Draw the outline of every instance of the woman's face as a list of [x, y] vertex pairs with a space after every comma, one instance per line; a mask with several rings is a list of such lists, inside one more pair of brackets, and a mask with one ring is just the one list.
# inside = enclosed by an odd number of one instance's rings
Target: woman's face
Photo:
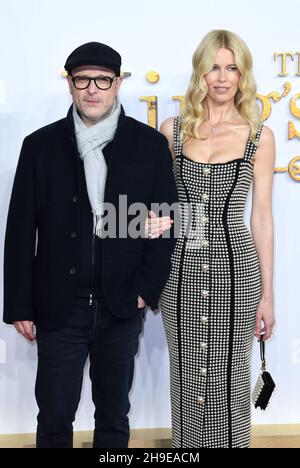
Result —
[[239, 89], [240, 73], [236, 65], [235, 58], [233, 52], [227, 49], [223, 48], [218, 51], [216, 56], [215, 63], [212, 69], [205, 77], [208, 88], [208, 95], [211, 99], [213, 101], [220, 104], [228, 102], [234, 99]]

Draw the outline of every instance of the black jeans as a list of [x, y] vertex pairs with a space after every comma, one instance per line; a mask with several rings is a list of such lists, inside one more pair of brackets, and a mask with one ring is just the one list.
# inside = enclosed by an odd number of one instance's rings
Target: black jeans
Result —
[[134, 358], [137, 352], [144, 313], [140, 310], [130, 319], [122, 320], [112, 316], [102, 300], [95, 300], [91, 307], [87, 298], [76, 298], [72, 312], [69, 316], [66, 324], [58, 330], [37, 329], [38, 361], [38, 368], [36, 384], [36, 398], [39, 409], [37, 433], [37, 448], [73, 448], [73, 424], [80, 399], [84, 366], [89, 355], [90, 361], [90, 376], [92, 384], [92, 395], [95, 408], [95, 426], [93, 447], [98, 448], [127, 448], [129, 439], [129, 428], [128, 413], [130, 409], [129, 394], [132, 384], [134, 369]]

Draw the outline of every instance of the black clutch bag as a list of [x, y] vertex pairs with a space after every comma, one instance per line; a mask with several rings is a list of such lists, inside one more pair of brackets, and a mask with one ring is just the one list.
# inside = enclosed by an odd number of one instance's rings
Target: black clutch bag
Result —
[[266, 410], [270, 400], [271, 396], [274, 391], [276, 386], [269, 372], [266, 371], [265, 348], [265, 343], [261, 337], [260, 342], [261, 361], [262, 361], [261, 371], [259, 376], [254, 390], [252, 396], [252, 400], [255, 408], [259, 408], [262, 410]]

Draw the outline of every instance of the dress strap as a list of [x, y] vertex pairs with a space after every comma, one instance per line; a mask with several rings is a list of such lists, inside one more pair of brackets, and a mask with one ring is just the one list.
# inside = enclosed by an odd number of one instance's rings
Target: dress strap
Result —
[[178, 116], [174, 118], [173, 136], [174, 144], [174, 150], [175, 158], [180, 157], [182, 152], [182, 144], [180, 136], [181, 130], [181, 116]]
[[[254, 162], [254, 158], [257, 150], [257, 146], [251, 141], [250, 136], [246, 148], [244, 160], [252, 163]], [[259, 125], [256, 136], [256, 142], [259, 142], [262, 132], [263, 126], [264, 126], [263, 123]]]

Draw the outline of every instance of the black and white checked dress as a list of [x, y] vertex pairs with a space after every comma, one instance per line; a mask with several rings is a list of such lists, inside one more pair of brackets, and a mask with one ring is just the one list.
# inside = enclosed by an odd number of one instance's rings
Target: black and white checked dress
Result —
[[[250, 362], [258, 306], [261, 298], [261, 279], [259, 261], [252, 237], [244, 223], [244, 213], [247, 196], [253, 179], [253, 163], [256, 147], [249, 138], [243, 158], [220, 164], [207, 164], [192, 161], [183, 155], [180, 134], [181, 119], [177, 117], [174, 123], [174, 143], [175, 153], [174, 170], [182, 213], [182, 229], [172, 259], [172, 270], [160, 300], [170, 355], [173, 440], [173, 448], [248, 448], [250, 444], [251, 409]], [[258, 141], [263, 127], [260, 127], [257, 136]]]

